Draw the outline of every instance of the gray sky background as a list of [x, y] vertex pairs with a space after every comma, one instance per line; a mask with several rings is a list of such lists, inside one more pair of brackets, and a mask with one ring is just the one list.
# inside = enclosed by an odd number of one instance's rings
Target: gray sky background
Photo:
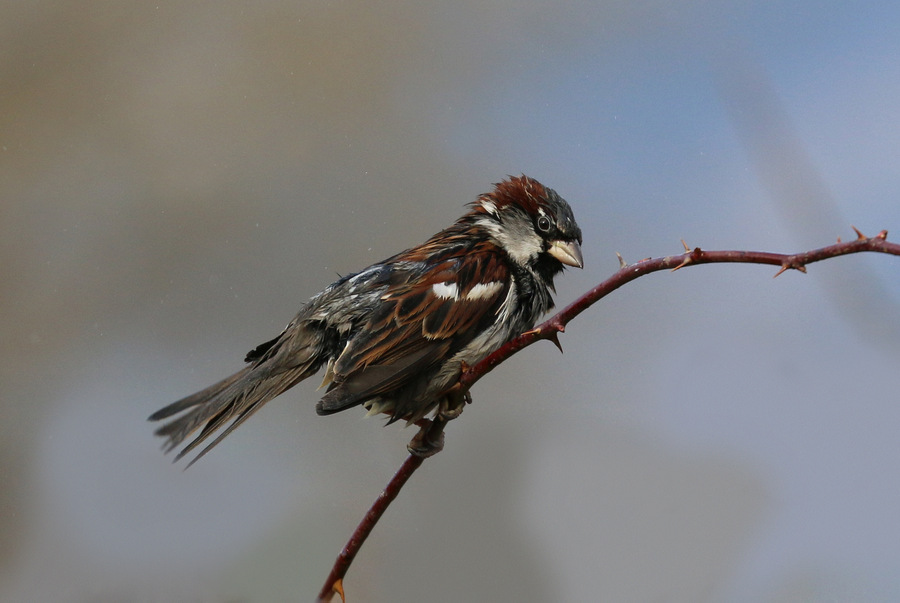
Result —
[[[344, 541], [403, 458], [412, 432], [353, 411], [322, 419], [314, 414], [315, 383], [302, 384], [272, 403], [186, 473], [161, 454], [147, 414], [236, 370], [246, 351], [277, 334], [304, 301], [334, 279], [424, 240], [454, 220], [469, 202], [507, 174], [530, 174], [569, 199], [584, 233], [585, 267], [558, 280], [558, 301], [564, 305], [617, 269], [616, 251], [629, 260], [680, 252], [682, 237], [692, 246], [796, 252], [853, 237], [850, 223], [869, 233], [900, 231], [900, 5], [888, 2], [479, 2], [6, 2], [0, 20], [0, 354], [0, 601], [311, 601]], [[524, 351], [475, 386], [473, 405], [448, 429], [446, 449], [415, 475], [357, 558], [345, 585], [351, 601], [808, 601], [900, 599], [900, 403], [899, 258], [854, 255], [771, 279], [774, 269], [755, 266], [709, 266], [641, 278], [580, 317], [563, 337], [565, 356], [546, 343]]]

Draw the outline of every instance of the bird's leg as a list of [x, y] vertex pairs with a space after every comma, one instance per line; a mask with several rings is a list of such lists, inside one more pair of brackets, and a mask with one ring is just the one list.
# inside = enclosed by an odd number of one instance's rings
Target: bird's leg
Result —
[[460, 416], [466, 404], [471, 404], [472, 400], [471, 395], [468, 390], [463, 391], [458, 383], [445, 392], [436, 412], [436, 416], [444, 419], [447, 421], [454, 419]]
[[432, 456], [442, 450], [444, 445], [444, 427], [450, 421], [460, 416], [466, 404], [472, 402], [471, 396], [468, 391], [462, 391], [458, 386], [454, 386], [443, 395], [439, 403], [433, 419], [424, 418], [414, 423], [420, 428], [407, 446], [409, 453], [426, 458]]
[[[452, 386], [443, 392], [442, 397], [435, 415], [448, 421], [457, 418], [462, 412], [466, 404], [471, 404], [472, 400], [471, 395], [468, 389], [463, 390], [459, 380]], [[460, 370], [460, 377], [470, 370], [470, 368], [467, 363], [461, 361]]]
[[421, 419], [415, 423], [420, 429], [410, 441], [407, 446], [408, 451], [412, 454], [420, 457], [427, 458], [436, 454], [442, 450], [444, 446], [444, 437], [443, 428], [447, 421], [436, 416], [433, 420], [425, 418]]

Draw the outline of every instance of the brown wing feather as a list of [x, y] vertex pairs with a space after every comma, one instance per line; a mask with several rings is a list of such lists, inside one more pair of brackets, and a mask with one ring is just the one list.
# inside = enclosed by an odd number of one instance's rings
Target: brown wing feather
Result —
[[395, 390], [430, 368], [434, 367], [467, 344], [480, 332], [479, 325], [493, 318], [506, 296], [509, 287], [508, 270], [500, 255], [490, 247], [470, 252], [466, 257], [466, 270], [460, 271], [461, 257], [448, 257], [441, 267], [423, 276], [412, 271], [397, 270], [388, 289], [382, 296], [383, 305], [372, 316], [359, 334], [350, 341], [334, 365], [334, 380], [328, 394], [316, 405], [319, 414], [328, 414]]

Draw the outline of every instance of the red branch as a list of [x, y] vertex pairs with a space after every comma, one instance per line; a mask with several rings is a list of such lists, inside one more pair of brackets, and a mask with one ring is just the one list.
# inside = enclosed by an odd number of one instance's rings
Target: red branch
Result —
[[521, 335], [510, 341], [481, 361], [460, 377], [459, 382], [463, 389], [467, 389], [498, 365], [517, 352], [539, 340], [546, 339], [550, 340], [561, 349], [558, 336], [570, 321], [592, 305], [618, 288], [646, 274], [668, 269], [674, 271], [688, 266], [715, 263], [748, 263], [780, 266], [774, 277], [788, 270], [796, 270], [806, 273], [806, 265], [828, 259], [854, 253], [873, 252], [900, 255], [900, 245], [886, 241], [887, 231], [883, 230], [874, 237], [867, 238], [854, 227], [857, 239], [843, 243], [839, 238], [836, 244], [805, 252], [795, 254], [749, 251], [703, 251], [699, 247], [691, 249], [682, 241], [686, 252], [682, 254], [642, 260], [630, 266], [620, 258], [621, 269], [580, 297], [571, 304], [532, 330]]
[[[888, 242], [886, 229], [870, 239], [854, 228], [857, 238], [848, 242], [841, 242], [815, 250], [791, 255], [766, 252], [744, 251], [704, 251], [699, 248], [690, 249], [684, 242], [685, 254], [647, 259], [628, 266], [620, 257], [621, 267], [616, 273], [590, 290], [568, 306], [532, 330], [513, 339], [472, 367], [468, 368], [460, 377], [458, 384], [462, 391], [467, 391], [471, 386], [494, 368], [517, 352], [539, 340], [550, 340], [561, 349], [558, 336], [570, 321], [601, 299], [622, 286], [646, 274], [668, 269], [672, 271], [695, 265], [717, 263], [748, 263], [780, 266], [775, 277], [788, 270], [797, 270], [805, 273], [808, 264], [844, 255], [865, 252], [876, 252], [900, 256], [900, 245]], [[344, 600], [342, 580], [363, 543], [402, 487], [424, 460], [422, 456], [410, 455], [372, 506], [340, 553], [327, 580], [318, 597], [318, 601], [331, 601], [335, 592]], [[430, 441], [439, 441], [446, 421], [435, 419], [425, 437]]]
[[411, 454], [401, 466], [389, 483], [378, 497], [357, 527], [350, 539], [341, 551], [337, 558], [326, 582], [319, 594], [317, 601], [331, 601], [334, 593], [338, 593], [345, 601], [342, 584], [343, 578], [361, 547], [383, 514], [409, 478], [424, 461], [425, 457]]

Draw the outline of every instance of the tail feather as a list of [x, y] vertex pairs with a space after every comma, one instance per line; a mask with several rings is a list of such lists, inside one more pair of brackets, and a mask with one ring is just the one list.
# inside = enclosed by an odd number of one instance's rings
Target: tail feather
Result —
[[264, 365], [251, 365], [223, 380], [197, 393], [175, 402], [151, 415], [148, 419], [154, 421], [170, 417], [182, 411], [188, 411], [183, 415], [167, 422], [156, 430], [155, 434], [167, 439], [163, 447], [167, 453], [178, 447], [190, 436], [200, 428], [200, 433], [177, 454], [174, 460], [177, 461], [196, 448], [222, 427], [231, 422], [225, 430], [201, 451], [188, 465], [189, 466], [203, 456], [233, 430], [267, 402], [315, 372], [319, 368], [313, 362], [275, 372]]
[[294, 320], [280, 336], [259, 346], [247, 355], [248, 366], [232, 375], [196, 393], [174, 402], [149, 416], [150, 421], [169, 419], [155, 431], [156, 435], [166, 438], [163, 448], [168, 453], [181, 445], [199, 429], [199, 433], [174, 457], [176, 462], [218, 432], [222, 432], [192, 460], [189, 466], [198, 460], [267, 402], [316, 372], [326, 359], [326, 332], [305, 321]]
[[[181, 399], [153, 413], [147, 420], [157, 421], [179, 413], [192, 407], [200, 405], [216, 396], [237, 381], [243, 378], [252, 369], [251, 365], [220, 381], [196, 393]], [[173, 423], [169, 423], [156, 431], [156, 435], [169, 435], [169, 430]]]
[[[263, 400], [258, 400], [238, 413], [230, 425], [210, 443], [206, 446], [186, 465], [185, 470], [201, 458], [224, 438], [247, 419], [266, 402]], [[196, 447], [232, 417], [235, 413], [223, 414], [223, 418], [217, 421], [215, 427], [209, 429], [212, 421], [204, 428], [200, 435], [175, 456], [174, 462], [176, 462]]]

